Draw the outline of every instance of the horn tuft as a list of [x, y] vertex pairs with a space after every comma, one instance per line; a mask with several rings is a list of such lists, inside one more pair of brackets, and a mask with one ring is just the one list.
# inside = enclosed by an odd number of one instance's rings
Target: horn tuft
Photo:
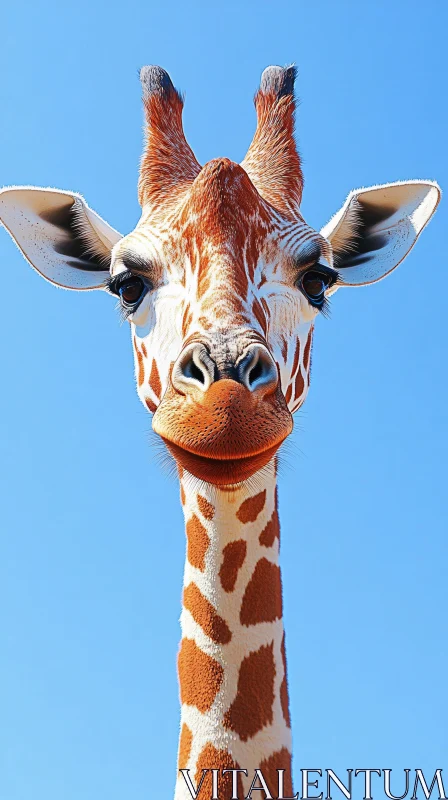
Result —
[[279, 66], [270, 66], [265, 69], [262, 74], [260, 84], [260, 91], [264, 94], [268, 94], [273, 93], [278, 98], [294, 94], [294, 85], [297, 74], [297, 69], [293, 64], [291, 66], [283, 68]]
[[164, 69], [159, 66], [151, 65], [149, 66], [143, 66], [140, 71], [140, 80], [142, 85], [143, 95], [143, 100], [147, 101], [152, 95], [156, 94], [164, 96], [168, 96], [172, 93], [177, 93], [169, 75]]

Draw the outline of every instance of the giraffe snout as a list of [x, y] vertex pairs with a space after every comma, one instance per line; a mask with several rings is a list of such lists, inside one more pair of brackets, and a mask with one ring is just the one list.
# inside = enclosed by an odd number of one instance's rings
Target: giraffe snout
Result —
[[292, 419], [280, 386], [277, 366], [265, 345], [248, 337], [244, 341], [235, 337], [206, 342], [190, 341], [184, 348], [174, 365], [167, 390], [153, 417], [153, 430], [161, 436], [178, 465], [201, 480], [218, 485], [233, 485], [245, 480], [262, 468], [274, 457], [279, 447], [292, 430]]

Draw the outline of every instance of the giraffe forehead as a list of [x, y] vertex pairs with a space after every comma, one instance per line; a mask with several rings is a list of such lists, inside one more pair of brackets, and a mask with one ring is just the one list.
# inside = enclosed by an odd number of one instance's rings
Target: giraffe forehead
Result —
[[293, 259], [307, 260], [307, 253], [325, 254], [328, 259], [329, 244], [299, 216], [293, 221], [284, 218], [260, 196], [246, 172], [241, 166], [225, 158], [212, 160], [203, 167], [184, 199], [161, 220], [159, 216], [153, 218], [151, 212], [144, 212], [138, 226], [117, 246], [112, 272], [116, 273], [125, 268], [120, 257], [133, 249], [151, 267], [160, 273], [165, 270], [168, 280], [179, 280], [188, 287], [189, 275], [194, 277], [198, 298], [213, 286], [229, 279], [228, 289], [236, 288], [241, 298], [247, 295], [249, 289], [264, 271], [264, 277], [269, 277], [269, 267], [274, 275]]
[[225, 158], [218, 158], [207, 163], [203, 168], [191, 186], [184, 208], [187, 213], [193, 212], [202, 219], [209, 219], [213, 228], [216, 221], [216, 215], [218, 211], [218, 220], [223, 214], [226, 219], [238, 220], [239, 224], [244, 225], [245, 220], [251, 220], [257, 215], [267, 223], [270, 216], [268, 204], [262, 199], [243, 167]]
[[243, 168], [227, 159], [220, 158], [210, 162], [204, 167], [194, 182], [177, 220], [172, 229], [175, 236], [180, 234], [181, 251], [187, 254], [199, 298], [219, 289], [225, 296], [236, 292], [240, 300], [247, 298], [251, 288], [257, 287], [265, 280], [285, 272], [285, 266], [290, 266], [293, 260], [309, 253], [316, 253], [316, 261], [327, 244], [317, 232], [308, 226], [299, 214], [292, 222], [283, 217], [261, 197]]
[[235, 270], [244, 269], [246, 260], [255, 264], [273, 229], [273, 220], [268, 208], [256, 190], [243, 168], [227, 159], [217, 159], [207, 164], [193, 183], [187, 200], [180, 215], [180, 228], [185, 246], [200, 268], [205, 269], [213, 262], [215, 266], [217, 261], [230, 265]]

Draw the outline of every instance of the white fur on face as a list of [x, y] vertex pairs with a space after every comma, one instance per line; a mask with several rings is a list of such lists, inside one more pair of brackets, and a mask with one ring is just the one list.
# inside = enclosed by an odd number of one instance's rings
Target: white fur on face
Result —
[[[193, 335], [206, 337], [210, 331], [240, 334], [254, 330], [264, 339], [279, 368], [282, 389], [290, 410], [295, 411], [305, 400], [309, 383], [309, 357], [306, 364], [305, 353], [317, 313], [294, 283], [296, 264], [305, 263], [310, 245], [318, 241], [322, 252], [321, 263], [331, 266], [331, 247], [303, 222], [289, 223], [277, 219], [271, 233], [265, 238], [253, 276], [247, 283], [248, 289], [245, 296], [237, 295], [232, 285], [232, 269], [243, 266], [247, 277], [250, 272], [243, 253], [240, 260], [237, 254], [224, 252], [210, 243], [207, 249], [209, 277], [207, 290], [199, 297], [198, 280], [203, 254], [196, 246], [187, 250], [173, 232], [174, 224], [155, 228], [144, 214], [135, 231], [121, 241], [114, 251], [111, 271], [114, 276], [126, 269], [124, 254], [134, 253], [147, 264], [153, 288], [146, 294], [138, 308], [129, 318], [132, 328], [138, 394], [143, 403], [152, 410], [157, 407], [168, 385], [172, 365], [179, 355], [186, 339]], [[150, 380], [156, 371], [159, 380]], [[255, 306], [262, 312], [254, 315]]]

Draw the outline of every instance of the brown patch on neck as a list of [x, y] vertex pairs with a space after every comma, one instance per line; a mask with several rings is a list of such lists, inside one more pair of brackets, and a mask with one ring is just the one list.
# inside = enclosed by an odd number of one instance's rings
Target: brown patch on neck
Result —
[[258, 516], [264, 508], [266, 500], [266, 490], [264, 490], [256, 495], [243, 501], [236, 514], [237, 518], [244, 524], [255, 521]]
[[284, 671], [284, 676], [281, 684], [280, 691], [280, 698], [283, 716], [286, 723], [289, 728], [291, 727], [290, 715], [289, 708], [289, 702], [287, 682], [287, 667], [286, 658], [285, 637], [285, 633], [283, 636], [281, 648], [282, 659]]
[[151, 413], [155, 413], [155, 412], [157, 409], [157, 407], [153, 401], [149, 398], [145, 398], [145, 402], [148, 409]]
[[137, 357], [138, 368], [137, 380], [139, 388], [143, 384], [144, 378], [144, 362], [143, 357], [139, 349], [136, 338], [134, 335], [134, 346]]
[[210, 543], [210, 539], [205, 528], [196, 515], [193, 515], [186, 524], [187, 544], [187, 557], [190, 564], [203, 572], [205, 569], [205, 556]]
[[246, 588], [243, 598], [240, 613], [240, 620], [242, 625], [249, 626], [264, 622], [271, 622], [282, 617], [282, 598], [281, 575], [279, 566], [262, 557], [257, 563], [253, 575]]
[[214, 507], [207, 499], [202, 496], [198, 494], [197, 497], [198, 508], [205, 519], [212, 520], [214, 516], [215, 511]]
[[180, 688], [181, 704], [195, 706], [200, 712], [204, 713], [210, 709], [219, 691], [223, 678], [223, 668], [216, 660], [200, 650], [192, 639], [183, 638], [178, 656], [178, 671]]
[[270, 548], [274, 543], [275, 539], [280, 539], [280, 531], [278, 514], [277, 507], [273, 513], [271, 518], [260, 535], [259, 540], [260, 544], [264, 546]]
[[308, 372], [310, 366], [311, 352], [312, 343], [313, 337], [313, 328], [311, 328], [309, 332], [304, 352], [303, 365], [306, 372]]
[[190, 583], [184, 590], [183, 597], [183, 602], [184, 606], [190, 613], [196, 622], [210, 639], [219, 644], [225, 644], [229, 643], [232, 637], [231, 632], [227, 624], [223, 618], [219, 616], [215, 609], [194, 583]]
[[237, 540], [227, 544], [223, 550], [223, 560], [220, 568], [219, 575], [220, 581], [223, 588], [228, 593], [234, 590], [239, 570], [243, 566], [247, 550], [247, 543], [243, 540]]
[[262, 761], [260, 765], [260, 769], [267, 783], [273, 798], [277, 797], [279, 788], [278, 781], [279, 778], [277, 770], [285, 769], [284, 776], [284, 780], [282, 797], [289, 798], [294, 797], [291, 778], [292, 772], [291, 755], [285, 747], [276, 752], [268, 758]]
[[191, 731], [185, 723], [182, 726], [179, 744], [178, 759], [178, 769], [186, 769], [191, 752], [191, 748], [193, 740], [193, 736]]
[[305, 384], [303, 376], [300, 368], [299, 369], [295, 381], [294, 396], [296, 401], [302, 396], [304, 389]]
[[224, 727], [229, 728], [239, 735], [240, 739], [244, 742], [251, 738], [268, 724], [272, 723], [273, 715], [275, 666], [273, 651], [273, 642], [269, 645], [264, 645], [257, 651], [251, 653], [243, 659], [239, 672], [236, 698], [224, 716]]
[[150, 376], [149, 381], [149, 385], [156, 396], [160, 401], [162, 389], [158, 368], [155, 360], [153, 359], [152, 363]]
[[[210, 770], [205, 776], [198, 797], [201, 800], [209, 800], [212, 796], [212, 776], [211, 769], [217, 769], [220, 771], [219, 778], [219, 796], [220, 800], [231, 800], [234, 796], [232, 789], [232, 773], [222, 774], [222, 770], [233, 770], [241, 768], [227, 751], [217, 749], [209, 742], [203, 749], [198, 757], [197, 768], [195, 778], [197, 787], [202, 777], [202, 770]], [[241, 775], [238, 775], [237, 782], [237, 794], [240, 799], [244, 797]]]
[[291, 372], [291, 376], [292, 378], [295, 374], [299, 363], [300, 352], [301, 350], [300, 339], [297, 339], [292, 368]]

